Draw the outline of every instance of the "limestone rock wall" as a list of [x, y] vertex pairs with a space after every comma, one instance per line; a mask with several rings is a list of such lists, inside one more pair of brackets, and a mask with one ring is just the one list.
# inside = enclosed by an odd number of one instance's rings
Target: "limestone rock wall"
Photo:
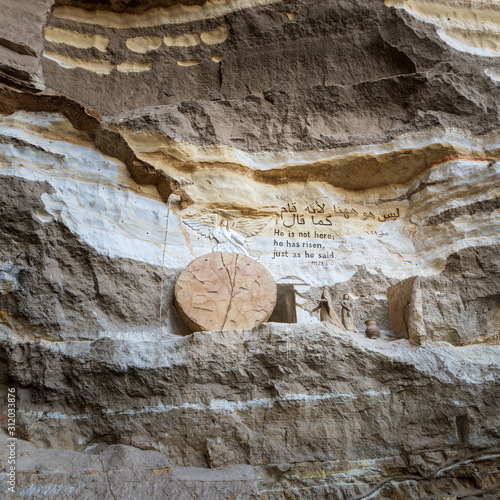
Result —
[[[146, 450], [157, 449], [168, 465], [223, 468], [237, 464], [249, 464], [260, 479], [261, 494], [266, 498], [266, 489], [286, 499], [287, 489], [311, 499], [315, 489], [324, 497], [341, 493], [345, 499], [368, 493], [374, 489], [401, 494], [419, 490], [423, 496], [431, 483], [434, 491], [452, 494], [494, 487], [498, 472], [489, 461], [496, 460], [498, 407], [490, 404], [498, 399], [498, 357], [497, 348], [437, 346], [411, 347], [406, 340], [376, 341], [350, 336], [332, 326], [290, 326], [264, 325], [253, 331], [198, 332], [188, 337], [146, 343], [105, 339], [96, 342], [56, 343], [40, 341], [29, 344], [7, 343], [2, 350], [2, 369], [20, 388], [19, 399], [20, 413], [20, 436], [40, 447], [56, 447], [90, 453], [89, 460], [115, 442]], [[470, 459], [476, 472], [464, 476], [463, 468]], [[26, 470], [23, 489], [31, 479]], [[381, 480], [394, 479], [386, 488]]]
[[[35, 2], [1, 0], [3, 21], [0, 30], [0, 390], [17, 389], [18, 483], [14, 496], [6, 490], [5, 434], [0, 449], [2, 489], [13, 498], [201, 498], [278, 499], [298, 498], [496, 498], [499, 487], [498, 389], [500, 313], [500, 175], [498, 9], [494, 2], [367, 0], [147, 0], [50, 0]], [[267, 267], [277, 284], [278, 305], [270, 323], [255, 329], [191, 333], [175, 311], [172, 294], [177, 277], [194, 258], [219, 249], [222, 226], [238, 235], [231, 247]], [[428, 344], [421, 349], [398, 337], [389, 327], [387, 290], [398, 282], [418, 275]], [[350, 294], [358, 335], [321, 323], [316, 307], [326, 288], [338, 315], [343, 294]], [[366, 319], [375, 319], [383, 336], [371, 342], [363, 334]]]

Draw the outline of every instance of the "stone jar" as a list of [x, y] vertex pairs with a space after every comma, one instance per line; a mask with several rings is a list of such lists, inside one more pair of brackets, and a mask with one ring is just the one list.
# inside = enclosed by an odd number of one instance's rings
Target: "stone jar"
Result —
[[380, 331], [377, 326], [375, 320], [371, 319], [372, 320], [367, 320], [365, 321], [366, 327], [365, 334], [368, 338], [372, 339], [381, 337], [380, 336]]

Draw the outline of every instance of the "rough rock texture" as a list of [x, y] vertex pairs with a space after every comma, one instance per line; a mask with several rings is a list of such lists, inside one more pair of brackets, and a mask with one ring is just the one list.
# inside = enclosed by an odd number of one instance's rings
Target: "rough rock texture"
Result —
[[44, 90], [41, 62], [41, 58], [44, 46], [43, 31], [53, 4], [53, 0], [41, 0], [34, 3], [30, 2], [20, 2], [13, 0], [2, 0], [2, 22], [0, 28], [0, 82], [21, 88], [25, 88], [35, 91]]
[[[133, 338], [140, 338], [142, 332], [158, 333], [159, 325], [158, 313], [161, 296], [162, 273], [166, 277], [163, 292], [163, 301], [172, 303], [174, 281], [176, 273], [130, 259], [110, 258], [97, 252], [80, 240], [63, 224], [57, 221], [41, 221], [35, 214], [39, 210], [43, 213], [42, 194], [51, 190], [47, 184], [29, 181], [15, 177], [1, 177], [2, 188], [0, 192], [0, 262], [7, 271], [0, 275], [0, 282], [3, 292], [0, 296], [1, 332], [9, 331], [28, 339], [62, 340], [96, 339], [103, 330], [130, 331]], [[174, 322], [174, 330], [178, 333], [190, 332], [171, 309], [167, 314]]]
[[[440, 495], [454, 496], [498, 491], [500, 476], [498, 417], [500, 396], [500, 348], [496, 346], [454, 347], [443, 342], [421, 348], [413, 347], [405, 340], [370, 340], [326, 324], [309, 327], [273, 324], [248, 331], [199, 332], [183, 338], [144, 343], [106, 339], [85, 343], [7, 342], [2, 347], [2, 386], [15, 384], [19, 389], [18, 400], [19, 436], [42, 448], [65, 448], [90, 454], [72, 456], [104, 459], [117, 452], [114, 442], [161, 452], [162, 468], [172, 465], [217, 468], [245, 464], [251, 465], [257, 477], [261, 498], [294, 498], [363, 497], [375, 489], [382, 498]], [[54, 464], [37, 473], [31, 459], [20, 474], [24, 485], [30, 482], [28, 474], [59, 483]], [[156, 467], [141, 460], [141, 471], [134, 471], [146, 481], [145, 470]], [[147, 480], [159, 488], [172, 477]], [[150, 460], [159, 460], [161, 454], [149, 451]], [[118, 461], [121, 475], [128, 468]], [[123, 448], [139, 458], [140, 452]], [[32, 455], [43, 457], [42, 449]], [[218, 498], [214, 492], [207, 498]]]
[[[496, 67], [495, 61], [454, 50], [441, 40], [434, 27], [397, 9], [385, 6], [382, 0], [317, 1], [313, 2], [289, 0], [247, 10], [238, 10], [223, 17], [182, 24], [113, 29], [97, 22], [91, 24], [60, 18], [56, 8], [48, 25], [70, 30], [107, 36], [110, 42], [106, 53], [47, 42], [45, 49], [84, 60], [107, 60], [114, 66], [128, 60], [150, 62], [152, 68], [137, 74], [112, 70], [108, 76], [83, 69], [68, 70], [47, 57], [42, 60], [46, 85], [108, 115], [130, 110], [131, 99], [135, 108], [164, 105], [152, 115], [137, 110], [138, 118], [126, 118], [125, 123], [134, 129], [160, 131], [172, 137], [200, 144], [229, 144], [244, 150], [305, 149], [349, 145], [356, 141], [385, 141], [402, 133], [441, 125], [468, 129], [483, 133], [498, 126], [498, 87], [483, 70]], [[229, 26], [229, 37], [221, 44], [178, 47], [162, 46], [145, 54], [137, 54], [127, 49], [126, 40], [134, 37], [176, 35], [204, 32], [224, 23]], [[200, 64], [186, 68], [176, 63], [185, 59], [198, 59]], [[224, 59], [216, 63], [210, 58], [221, 53]], [[476, 82], [472, 90], [469, 84], [471, 78]]]
[[423, 314], [422, 295], [419, 276], [401, 282], [388, 289], [388, 311], [389, 327], [400, 336], [408, 339], [415, 345], [425, 345], [427, 335], [425, 330], [425, 326]]
[[[211, 498], [256, 499], [258, 491], [257, 479], [253, 468], [247, 465], [239, 465], [217, 470], [195, 467], [172, 467], [160, 453], [153, 451], [143, 451], [130, 446], [113, 445], [96, 454], [87, 454], [66, 450], [38, 450], [28, 442], [19, 439], [17, 451], [20, 458], [18, 494], [6, 492], [6, 498], [42, 498], [47, 495], [63, 500], [78, 498], [90, 500], [97, 497], [104, 500], [112, 500], [130, 498], [158, 498], [188, 500], [196, 497]], [[8, 441], [2, 433], [0, 440], [3, 449]]]
[[[498, 245], [490, 247], [470, 248], [449, 257], [446, 267], [439, 277], [429, 277], [421, 280], [425, 322], [427, 331], [433, 331], [433, 339], [440, 340], [447, 339], [458, 344], [466, 342], [467, 333], [474, 331], [482, 335], [490, 335], [499, 331], [500, 326], [499, 253], [500, 249]], [[436, 329], [436, 321], [439, 325]]]
[[[499, 11], [497, 2], [478, 0], [101, 0], [0, 0], [2, 19], [0, 35], [0, 399], [10, 387], [16, 393], [17, 491], [7, 491], [8, 433], [0, 439], [0, 483], [7, 498], [293, 499], [499, 498], [500, 257]], [[173, 306], [175, 281], [190, 261], [220, 249], [216, 234], [224, 219], [238, 244], [232, 248], [266, 268], [278, 286], [272, 322], [250, 330], [226, 330], [191, 334]], [[408, 279], [419, 280], [427, 346], [418, 348], [392, 331], [388, 316], [388, 289]], [[321, 323], [317, 303], [324, 292], [338, 316], [343, 294], [349, 293], [358, 334]], [[364, 337], [365, 320], [374, 318], [383, 334], [379, 340]], [[1, 413], [1, 429], [8, 431], [8, 414]]]
[[[425, 330], [432, 340], [444, 340], [458, 344], [463, 344], [469, 336], [478, 337], [493, 334], [499, 330], [500, 301], [499, 245], [488, 247], [467, 248], [450, 256], [443, 271], [437, 275], [420, 278], [424, 322]], [[358, 331], [364, 331], [364, 324], [361, 318], [374, 318], [381, 330], [390, 331], [388, 313], [388, 302], [387, 297], [389, 288], [397, 284], [399, 280], [387, 279], [381, 272], [371, 273], [362, 268], [347, 281], [329, 287], [333, 303], [338, 305], [337, 314], [342, 310], [340, 304], [344, 294], [355, 292], [358, 299], [355, 303], [354, 318]], [[314, 301], [309, 298], [303, 305], [309, 311], [314, 308]], [[319, 288], [310, 292], [312, 297], [319, 297], [322, 292]]]

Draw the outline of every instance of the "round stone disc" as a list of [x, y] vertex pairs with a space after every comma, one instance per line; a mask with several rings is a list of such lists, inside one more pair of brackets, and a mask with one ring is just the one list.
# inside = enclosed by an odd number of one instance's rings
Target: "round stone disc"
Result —
[[268, 320], [275, 307], [277, 296], [277, 286], [270, 272], [256, 261], [242, 254], [223, 252], [214, 252], [202, 256], [192, 261], [180, 275], [176, 283], [174, 300], [177, 311], [192, 331], [210, 331], [226, 329], [250, 329]]

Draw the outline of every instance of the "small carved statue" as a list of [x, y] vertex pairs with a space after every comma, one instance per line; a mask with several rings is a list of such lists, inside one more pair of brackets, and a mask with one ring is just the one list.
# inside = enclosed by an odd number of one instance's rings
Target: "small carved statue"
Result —
[[320, 321], [330, 323], [340, 328], [344, 328], [340, 320], [334, 310], [332, 303], [331, 298], [328, 292], [325, 287], [318, 305], [312, 312], [320, 309]]
[[348, 331], [357, 332], [359, 331], [356, 328], [354, 323], [352, 302], [349, 299], [349, 295], [345, 294], [343, 299], [341, 303], [342, 307], [342, 324]]

